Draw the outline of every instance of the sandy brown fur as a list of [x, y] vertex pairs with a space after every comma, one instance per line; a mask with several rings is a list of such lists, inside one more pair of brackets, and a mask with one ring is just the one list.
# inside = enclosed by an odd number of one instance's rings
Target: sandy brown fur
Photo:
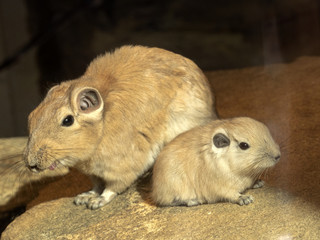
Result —
[[[162, 147], [180, 133], [199, 125], [203, 124], [216, 117], [214, 112], [213, 99], [207, 79], [199, 68], [191, 61], [179, 55], [161, 49], [136, 46], [125, 46], [112, 53], [107, 53], [96, 58], [89, 66], [84, 75], [77, 79], [64, 82], [52, 88], [42, 103], [30, 114], [29, 121], [30, 137], [25, 153], [25, 162], [35, 170], [40, 171], [54, 168], [56, 165], [75, 166], [85, 173], [92, 176], [95, 186], [94, 190], [75, 199], [77, 204], [87, 204], [89, 208], [95, 209], [105, 204], [128, 187], [143, 173], [153, 165], [155, 159]], [[79, 108], [79, 100], [82, 90], [91, 89], [96, 93], [98, 101], [101, 97], [101, 103], [86, 113]], [[74, 116], [75, 122], [71, 127], [62, 127], [61, 123], [68, 114]]]
[[[205, 203], [213, 203], [219, 201], [229, 201], [237, 203], [241, 205], [250, 203], [253, 198], [240, 194], [248, 188], [253, 187], [256, 180], [264, 170], [272, 166], [279, 160], [280, 154], [279, 147], [273, 140], [268, 129], [261, 123], [249, 118], [235, 118], [226, 120], [216, 120], [183, 133], [177, 137], [163, 149], [158, 157], [153, 170], [153, 180], [152, 197], [155, 203], [161, 205], [178, 205], [176, 204], [195, 205]], [[222, 133], [230, 139], [230, 145], [222, 148], [216, 148], [213, 143], [213, 137], [218, 133]], [[238, 147], [240, 142], [249, 142], [250, 148], [246, 150], [242, 150]]]

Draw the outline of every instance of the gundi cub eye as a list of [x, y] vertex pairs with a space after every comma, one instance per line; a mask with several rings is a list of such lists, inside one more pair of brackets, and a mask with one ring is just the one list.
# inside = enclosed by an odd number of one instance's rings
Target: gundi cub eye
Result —
[[241, 142], [239, 145], [240, 149], [245, 150], [246, 150], [250, 147], [248, 143], [244, 142]]
[[68, 116], [64, 118], [62, 122], [62, 126], [68, 127], [72, 125], [74, 122], [74, 117], [72, 115], [68, 115]]

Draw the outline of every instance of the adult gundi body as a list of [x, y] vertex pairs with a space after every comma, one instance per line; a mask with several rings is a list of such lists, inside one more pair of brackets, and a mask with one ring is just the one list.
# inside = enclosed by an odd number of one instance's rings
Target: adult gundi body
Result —
[[29, 169], [34, 172], [40, 172], [48, 170], [56, 171], [61, 167], [74, 167], [91, 177], [94, 186], [92, 190], [78, 195], [73, 202], [78, 205], [86, 204], [89, 209], [96, 209], [103, 206], [125, 190], [141, 175], [152, 167], [156, 158], [163, 147], [179, 134], [197, 126], [217, 118], [214, 109], [214, 102], [208, 81], [200, 69], [190, 60], [182, 56], [162, 49], [137, 46], [125, 46], [110, 53], [99, 56], [91, 62], [84, 75], [77, 79], [64, 82], [50, 89], [45, 98], [35, 110], [29, 115], [29, 139], [24, 154], [24, 160]]

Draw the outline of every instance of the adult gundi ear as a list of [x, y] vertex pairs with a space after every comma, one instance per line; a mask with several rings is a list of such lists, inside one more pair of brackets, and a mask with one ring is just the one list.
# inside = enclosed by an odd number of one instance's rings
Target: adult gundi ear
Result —
[[77, 111], [84, 114], [95, 114], [101, 112], [103, 108], [103, 101], [99, 91], [93, 88], [84, 88], [79, 91], [77, 95], [76, 100]]
[[214, 135], [213, 140], [214, 145], [218, 148], [222, 148], [226, 147], [230, 145], [230, 139], [225, 135], [221, 133], [216, 133], [218, 134]]
[[55, 89], [60, 85], [56, 85], [52, 87], [48, 90], [47, 95], [50, 95], [54, 90]]

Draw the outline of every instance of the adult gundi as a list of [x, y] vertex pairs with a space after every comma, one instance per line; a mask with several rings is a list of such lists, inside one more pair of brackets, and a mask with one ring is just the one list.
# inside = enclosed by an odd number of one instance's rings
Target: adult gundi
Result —
[[214, 99], [208, 82], [203, 73], [194, 62], [180, 55], [162, 49], [139, 46], [124, 46], [111, 53], [107, 53], [94, 59], [85, 72], [80, 78], [64, 82], [50, 89], [45, 98], [40, 104], [29, 116], [29, 139], [24, 154], [24, 160], [27, 166], [32, 172], [53, 171], [57, 170], [61, 167], [74, 167], [91, 177], [94, 186], [92, 190], [78, 195], [73, 202], [78, 205], [85, 205], [90, 209], [97, 209], [109, 203], [114, 197], [127, 189], [136, 179], [153, 166], [156, 158], [163, 147], [179, 134], [199, 125], [204, 124], [217, 117], [214, 110]]

